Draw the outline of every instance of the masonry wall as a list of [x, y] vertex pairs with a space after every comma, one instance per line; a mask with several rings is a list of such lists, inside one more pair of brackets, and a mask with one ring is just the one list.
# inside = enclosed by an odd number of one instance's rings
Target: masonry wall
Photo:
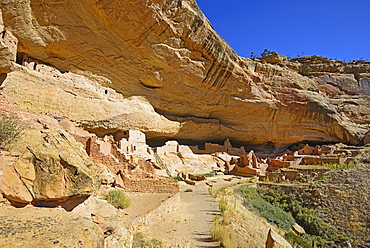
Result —
[[307, 156], [303, 158], [303, 163], [309, 165], [313, 165], [330, 164], [340, 164], [345, 162], [347, 160], [344, 158], [335, 158], [317, 157]]
[[293, 163], [293, 161], [282, 161], [280, 160], [267, 158], [267, 162], [269, 166], [270, 165], [276, 166], [281, 168], [285, 168], [291, 166]]
[[180, 191], [178, 183], [174, 180], [169, 178], [161, 177], [159, 178], [153, 178], [137, 179], [133, 179], [123, 178], [123, 182], [125, 191], [130, 192], [156, 193], [176, 193]]
[[205, 143], [204, 150], [200, 150], [198, 146], [189, 146], [193, 153], [198, 154], [210, 154], [218, 152], [225, 152], [231, 155], [238, 156], [247, 154], [244, 148], [244, 147], [237, 148], [233, 147], [228, 139], [226, 139], [223, 145], [216, 144], [210, 143]]

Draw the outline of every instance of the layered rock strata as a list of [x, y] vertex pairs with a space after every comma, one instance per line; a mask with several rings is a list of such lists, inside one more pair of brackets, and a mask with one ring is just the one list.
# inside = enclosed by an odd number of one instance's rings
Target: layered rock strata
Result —
[[[181, 124], [176, 132], [164, 132], [162, 137], [172, 136], [176, 139], [192, 142], [201, 141], [221, 141], [226, 138], [266, 150], [274, 151], [281, 150], [290, 144], [302, 141], [361, 143], [368, 127], [356, 123], [330, 101], [328, 97], [320, 93], [320, 88], [315, 80], [302, 75], [288, 67], [267, 64], [238, 57], [225, 41], [219, 37], [193, 0], [111, 1], [94, 1], [90, 0], [49, 2], [42, 0], [26, 0], [24, 1], [3, 1], [1, 6], [5, 25], [19, 40], [18, 54], [22, 53], [55, 66], [60, 70], [82, 73], [126, 96], [139, 95], [145, 97], [157, 112]], [[100, 122], [86, 122], [86, 118], [76, 117], [86, 128], [98, 132], [111, 132], [113, 128], [106, 128], [106, 118]], [[64, 111], [69, 105], [53, 106], [47, 102], [42, 108]], [[13, 93], [14, 102], [25, 102], [29, 96], [22, 96], [17, 99]], [[158, 132], [155, 125], [152, 129], [138, 125], [137, 129]], [[130, 121], [130, 116], [124, 116], [116, 122], [122, 123]], [[67, 117], [73, 117], [73, 111], [69, 111]], [[13, 82], [14, 87], [12, 91], [19, 86]], [[95, 113], [85, 112], [91, 117]], [[154, 139], [161, 135], [153, 135]]]

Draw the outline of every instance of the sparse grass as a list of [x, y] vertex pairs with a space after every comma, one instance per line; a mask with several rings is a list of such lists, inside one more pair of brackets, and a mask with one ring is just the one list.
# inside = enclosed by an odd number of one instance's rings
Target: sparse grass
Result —
[[199, 176], [212, 177], [216, 175], [216, 172], [215, 171], [211, 171], [211, 172], [203, 174], [196, 174], [196, 176]]
[[110, 190], [107, 195], [106, 193], [103, 198], [103, 199], [107, 200], [110, 204], [119, 209], [119, 208], [123, 209], [128, 207], [131, 203], [131, 201], [126, 195], [123, 191], [119, 190]]
[[154, 239], [147, 240], [143, 233], [139, 232], [138, 232], [134, 234], [133, 239], [133, 243], [132, 247], [135, 248], [162, 248], [164, 247], [161, 241]]
[[11, 145], [20, 135], [24, 128], [23, 126], [19, 125], [19, 121], [18, 117], [14, 116], [7, 117], [3, 116], [1, 117], [0, 118], [0, 149], [4, 149], [4, 150], [8, 149], [9, 145]]
[[330, 164], [314, 165], [298, 165], [290, 167], [293, 169], [296, 168], [310, 168], [323, 169], [327, 168], [335, 170], [344, 170], [349, 169], [355, 166], [357, 164], [353, 161], [351, 161], [347, 164], [341, 163], [340, 164], [334, 163], [335, 164]]
[[337, 170], [343, 170], [341, 171], [349, 169], [355, 166], [355, 162], [353, 161], [351, 161], [347, 164], [342, 163], [340, 164], [325, 164], [322, 166], [329, 168]]
[[208, 194], [212, 196], [213, 197], [214, 197], [213, 192], [213, 188], [212, 187], [208, 187]]
[[221, 199], [219, 202], [219, 206], [220, 210], [222, 213], [226, 211], [227, 211], [228, 207], [227, 205], [227, 201], [225, 199]]
[[[230, 186], [223, 186], [218, 192], [218, 193], [213, 195], [214, 197], [219, 196], [217, 197], [222, 197], [219, 202], [219, 208], [221, 212], [221, 215], [218, 215], [213, 219], [212, 238], [215, 241], [219, 241], [221, 246], [225, 248], [231, 248], [244, 247], [239, 244], [240, 240], [234, 229], [232, 225], [232, 217], [234, 214], [234, 209], [228, 206], [228, 202], [225, 197], [226, 193], [226, 189]], [[212, 187], [211, 190], [212, 193]]]
[[223, 219], [222, 217], [222, 224], [225, 225], [229, 225], [231, 222], [231, 215], [232, 215], [230, 210], [227, 210], [223, 212], [222, 215]]
[[212, 235], [212, 239], [216, 241], [216, 240], [220, 242], [221, 246], [225, 248], [235, 248], [240, 247], [237, 242], [238, 238], [233, 229], [229, 224], [225, 224], [224, 221], [220, 222], [220, 216], [216, 216], [213, 221]]

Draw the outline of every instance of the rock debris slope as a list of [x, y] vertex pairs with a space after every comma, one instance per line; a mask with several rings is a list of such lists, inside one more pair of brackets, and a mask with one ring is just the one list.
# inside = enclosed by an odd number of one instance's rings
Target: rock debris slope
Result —
[[[176, 122], [181, 123], [179, 130], [162, 136], [191, 141], [220, 141], [226, 138], [254, 146], [259, 145], [270, 150], [280, 150], [293, 143], [304, 141], [361, 143], [368, 128], [362, 123], [356, 124], [343, 112], [329, 101], [327, 97], [321, 93], [316, 81], [284, 66], [267, 64], [239, 57], [215, 31], [193, 0], [166, 0], [128, 1], [86, 0], [56, 1], [32, 0], [14, 1], [4, 0], [1, 5], [5, 26], [19, 39], [18, 56], [22, 53], [55, 66], [62, 71], [70, 71], [85, 75], [115, 90], [125, 96], [144, 96], [157, 112]], [[89, 123], [97, 130], [100, 123]], [[160, 138], [158, 134], [148, 138]], [[76, 116], [75, 121], [84, 121]]]

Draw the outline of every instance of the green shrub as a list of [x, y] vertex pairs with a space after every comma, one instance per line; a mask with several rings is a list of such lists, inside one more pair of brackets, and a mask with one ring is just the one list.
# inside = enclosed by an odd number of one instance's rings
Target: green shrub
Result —
[[128, 207], [131, 203], [130, 199], [129, 199], [123, 191], [119, 190], [111, 190], [109, 193], [104, 195], [104, 199], [108, 201], [110, 204], [119, 209], [119, 208], [123, 209]]
[[212, 177], [216, 175], [216, 172], [214, 171], [212, 171], [203, 175], [206, 177]]
[[297, 200], [298, 196], [288, 195], [283, 192], [278, 190], [268, 189], [258, 189], [258, 191], [263, 199], [264, 199], [273, 205], [279, 207], [292, 214], [296, 222], [303, 227], [308, 234], [306, 239], [322, 245], [324, 246], [333, 243], [340, 243], [348, 239], [344, 233], [331, 226], [314, 211], [314, 209], [309, 208], [309, 201]]
[[186, 189], [185, 192], [193, 192], [193, 190], [191, 189]]
[[261, 58], [264, 57], [275, 54], [279, 54], [277, 52], [268, 50], [269, 49], [264, 49], [264, 51], [260, 54]]
[[224, 212], [228, 209], [227, 206], [227, 201], [225, 199], [221, 199], [219, 203], [219, 207], [221, 212], [223, 213]]
[[14, 116], [6, 117], [2, 116], [0, 119], [0, 149], [7, 149], [10, 144], [17, 139], [23, 130], [25, 128], [20, 125], [19, 124], [19, 120], [18, 118]]
[[179, 176], [173, 176], [172, 178], [177, 181], [182, 181], [182, 178]]
[[268, 222], [272, 223], [281, 228], [288, 231], [292, 226], [295, 222], [294, 218], [289, 214], [280, 208], [272, 205], [261, 198], [252, 203], [253, 207], [258, 211], [261, 216], [265, 218]]
[[256, 189], [246, 187], [242, 187], [237, 190], [244, 198], [244, 205], [249, 208], [257, 212], [269, 222], [272, 223], [285, 230], [290, 230], [291, 227], [295, 222], [294, 218], [289, 214], [285, 212], [282, 208], [273, 205], [265, 200], [257, 193]]
[[213, 194], [213, 188], [212, 187], [208, 187], [208, 194], [211, 196], [215, 197]]

